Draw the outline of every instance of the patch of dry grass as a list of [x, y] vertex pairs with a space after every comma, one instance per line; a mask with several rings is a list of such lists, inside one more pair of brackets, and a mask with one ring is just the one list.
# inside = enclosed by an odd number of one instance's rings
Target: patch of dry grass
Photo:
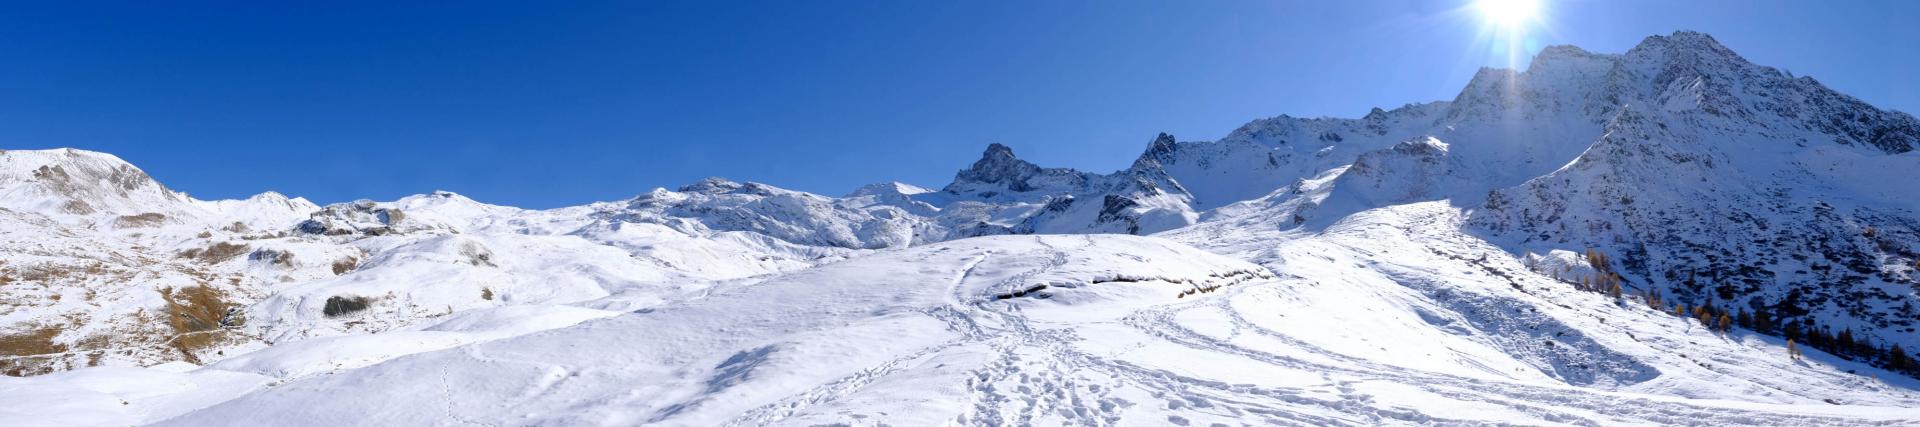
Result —
[[181, 353], [185, 360], [192, 363], [200, 363], [197, 353], [225, 342], [225, 334], [216, 332], [222, 331], [222, 319], [226, 317], [228, 304], [219, 291], [205, 285], [183, 288], [170, 288], [160, 291], [168, 303], [167, 312], [167, 323], [174, 335], [170, 341], [170, 346]]
[[62, 205], [61, 210], [67, 213], [82, 215], [91, 214], [97, 211], [92, 206], [84, 202], [77, 200], [69, 200]]
[[336, 275], [343, 275], [355, 269], [360, 261], [356, 258], [348, 257], [334, 262], [331, 266], [332, 272]]
[[167, 218], [164, 214], [149, 212], [136, 215], [120, 216], [114, 220], [114, 227], [119, 228], [148, 228], [163, 225]]
[[198, 248], [185, 250], [178, 253], [177, 257], [182, 258], [195, 259], [207, 264], [216, 264], [233, 258], [248, 251], [248, 245], [225, 242], [217, 242], [206, 248]]
[[[50, 355], [66, 352], [67, 347], [52, 340], [62, 332], [58, 327], [42, 327], [22, 333], [12, 334], [0, 334], [0, 356], [25, 356]], [[32, 357], [7, 357], [0, 359], [0, 373], [10, 376], [19, 376], [34, 375], [50, 371], [52, 367], [41, 364], [31, 364]]]

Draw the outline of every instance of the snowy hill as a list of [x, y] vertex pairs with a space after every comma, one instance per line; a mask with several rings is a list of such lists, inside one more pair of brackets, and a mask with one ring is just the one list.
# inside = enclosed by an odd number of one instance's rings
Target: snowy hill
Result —
[[0, 368], [1, 425], [241, 424], [270, 418], [278, 423], [699, 425], [936, 424], [1462, 424], [1895, 424], [1920, 417], [1916, 284], [1920, 268], [1920, 196], [1902, 175], [1920, 168], [1920, 122], [1745, 59], [1703, 33], [1677, 32], [1612, 55], [1562, 45], [1543, 49], [1525, 70], [1481, 69], [1455, 99], [1374, 110], [1359, 119], [1278, 117], [1256, 120], [1215, 141], [1182, 141], [1160, 133], [1128, 168], [1106, 174], [1039, 166], [994, 143], [939, 189], [888, 181], [837, 197], [716, 178], [624, 199], [542, 211], [491, 205], [448, 192], [319, 206], [272, 192], [242, 200], [202, 201], [171, 190], [115, 156], [72, 149], [0, 152]]

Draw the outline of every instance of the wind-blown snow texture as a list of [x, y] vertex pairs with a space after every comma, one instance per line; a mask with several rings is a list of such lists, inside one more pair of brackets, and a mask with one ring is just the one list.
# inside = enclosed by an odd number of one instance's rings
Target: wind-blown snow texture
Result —
[[623, 200], [543, 211], [488, 205], [448, 192], [323, 206], [269, 192], [246, 200], [203, 201], [172, 191], [113, 155], [68, 149], [0, 152], [0, 363], [0, 383], [0, 425], [465, 424], [711, 425], [1352, 424], [1902, 424], [1920, 418], [1920, 381], [1813, 349], [1791, 359], [1782, 339], [1741, 329], [1726, 331], [1576, 286], [1601, 274], [1618, 274], [1625, 293], [1778, 315], [1780, 321], [1849, 330], [1877, 345], [1920, 348], [1914, 286], [1920, 255], [1920, 207], [1906, 171], [1920, 170], [1920, 122], [1742, 58], [1703, 33], [1651, 37], [1624, 54], [1599, 54], [1564, 45], [1544, 49], [1525, 71], [1483, 69], [1454, 100], [1375, 110], [1360, 119], [1257, 119], [1217, 141], [1180, 141], [1162, 133], [1128, 169], [1106, 174], [1036, 166], [996, 143], [942, 189], [876, 183], [838, 198], [716, 178]]

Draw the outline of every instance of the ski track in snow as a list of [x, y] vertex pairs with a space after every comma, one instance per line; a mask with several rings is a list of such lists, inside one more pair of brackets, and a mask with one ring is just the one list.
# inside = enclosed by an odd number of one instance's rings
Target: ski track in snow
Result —
[[[969, 409], [956, 420], [967, 425], [1034, 425], [1049, 415], [1084, 425], [1115, 425], [1128, 406], [1163, 403], [1167, 408], [1227, 418], [1259, 417], [1268, 423], [1294, 425], [1366, 425], [1386, 423], [1440, 424], [1484, 422], [1480, 420], [1436, 417], [1413, 409], [1380, 407], [1350, 385], [1360, 381], [1377, 381], [1411, 385], [1449, 399], [1498, 405], [1553, 423], [1594, 426], [1636, 421], [1669, 424], [1819, 426], [1846, 424], [1848, 419], [1737, 410], [1621, 396], [1601, 396], [1592, 391], [1546, 387], [1452, 376], [1394, 366], [1320, 348], [1247, 320], [1230, 302], [1244, 294], [1300, 285], [1305, 279], [1291, 278], [1226, 287], [1222, 296], [1174, 302], [1133, 311], [1119, 322], [1160, 341], [1194, 349], [1237, 356], [1270, 367], [1320, 373], [1328, 380], [1321, 390], [1264, 386], [1205, 379], [1090, 354], [1075, 347], [1080, 338], [1069, 328], [1035, 329], [1016, 305], [968, 300], [960, 291], [976, 266], [995, 255], [987, 252], [966, 263], [951, 285], [951, 304], [923, 311], [947, 324], [964, 337], [916, 352], [762, 407], [734, 419], [729, 425], [762, 425], [776, 423], [797, 412], [847, 396], [897, 370], [902, 364], [968, 344], [986, 344], [993, 354], [988, 363], [967, 373]], [[1174, 320], [1183, 312], [1213, 309], [1227, 314], [1233, 336], [1248, 333], [1276, 339], [1292, 349], [1339, 362], [1330, 364], [1252, 349], [1195, 331]], [[1048, 265], [1017, 274], [989, 288], [1010, 290], [1025, 279], [1065, 264], [1065, 251], [1057, 251]], [[1146, 390], [1163, 402], [1136, 402], [1112, 397], [1110, 391], [1121, 386]], [[1329, 386], [1338, 398], [1320, 398]]]
[[[986, 366], [968, 373], [971, 407], [958, 421], [983, 425], [1033, 425], [1038, 416], [1053, 415], [1091, 425], [1117, 424], [1124, 407], [1140, 403], [1111, 398], [1104, 391], [1114, 387], [1087, 383], [1080, 379], [1092, 376], [1118, 379], [1122, 385], [1151, 391], [1174, 409], [1204, 401], [1207, 408], [1193, 410], [1225, 417], [1263, 416], [1266, 421], [1294, 425], [1363, 425], [1390, 422], [1419, 423], [1473, 423], [1477, 420], [1437, 418], [1414, 410], [1371, 407], [1369, 397], [1345, 385], [1361, 380], [1411, 384], [1449, 399], [1490, 403], [1516, 409], [1550, 422], [1594, 426], [1634, 420], [1676, 424], [1812, 426], [1841, 425], [1848, 420], [1830, 417], [1786, 415], [1615, 397], [1596, 405], [1595, 393], [1447, 376], [1381, 364], [1321, 349], [1254, 324], [1229, 307], [1229, 298], [1243, 292], [1259, 292], [1270, 286], [1288, 286], [1282, 281], [1231, 287], [1228, 295], [1203, 301], [1187, 301], [1135, 311], [1122, 322], [1162, 341], [1196, 349], [1240, 356], [1259, 363], [1287, 369], [1336, 373], [1345, 379], [1332, 382], [1341, 399], [1316, 398], [1295, 388], [1237, 384], [1186, 376], [1170, 371], [1110, 360], [1075, 349], [1072, 343], [1078, 340], [1070, 330], [1037, 331], [1022, 318], [975, 304], [927, 310], [968, 337], [911, 354], [742, 415], [728, 425], [762, 425], [776, 422], [800, 410], [846, 396], [892, 372], [903, 363], [962, 345], [987, 341], [995, 356]], [[1278, 339], [1297, 349], [1343, 361], [1343, 365], [1324, 364], [1245, 348], [1224, 340], [1208, 338], [1171, 320], [1181, 312], [1198, 309], [1222, 310], [1232, 315], [1232, 328]], [[984, 333], [972, 316], [987, 316], [1006, 326]], [[1317, 412], [1343, 414], [1337, 417], [1310, 415]]]

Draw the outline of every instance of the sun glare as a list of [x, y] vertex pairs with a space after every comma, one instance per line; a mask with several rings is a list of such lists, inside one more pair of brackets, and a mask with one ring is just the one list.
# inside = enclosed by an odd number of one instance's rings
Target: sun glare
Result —
[[1476, 0], [1470, 5], [1479, 16], [1481, 22], [1482, 36], [1493, 42], [1493, 51], [1495, 55], [1504, 56], [1509, 68], [1517, 67], [1521, 58], [1534, 48], [1535, 39], [1532, 33], [1536, 30], [1546, 29], [1548, 19], [1543, 0]]
[[1509, 31], [1519, 30], [1539, 17], [1540, 7], [1540, 0], [1476, 0], [1475, 7], [1488, 23]]

